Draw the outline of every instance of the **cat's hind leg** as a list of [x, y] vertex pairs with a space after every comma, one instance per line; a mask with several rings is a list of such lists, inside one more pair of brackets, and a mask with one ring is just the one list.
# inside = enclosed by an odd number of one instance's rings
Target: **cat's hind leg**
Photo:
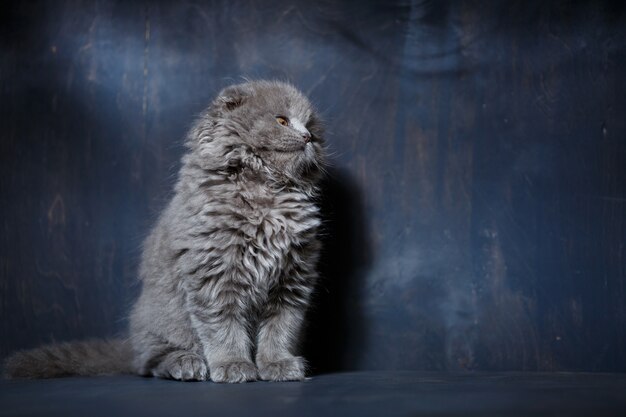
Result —
[[141, 376], [151, 376], [184, 381], [203, 381], [208, 379], [208, 368], [204, 358], [193, 345], [185, 347], [174, 345], [150, 332], [146, 333], [141, 333], [141, 337], [135, 337], [134, 341], [135, 361], [135, 367]]
[[150, 373], [154, 376], [164, 378], [169, 378], [182, 381], [205, 381], [208, 377], [208, 369], [205, 360], [199, 355], [193, 352], [182, 350], [175, 350], [163, 355], [153, 367]]

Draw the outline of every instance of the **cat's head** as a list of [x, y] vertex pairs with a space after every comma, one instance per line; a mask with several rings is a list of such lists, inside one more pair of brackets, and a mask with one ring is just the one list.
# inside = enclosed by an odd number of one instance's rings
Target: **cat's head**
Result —
[[276, 81], [255, 81], [230, 86], [222, 90], [207, 111], [206, 135], [198, 137], [200, 152], [209, 158], [220, 157], [231, 158], [230, 164], [243, 163], [260, 164], [262, 168], [275, 175], [294, 182], [305, 181], [316, 181], [323, 165], [325, 156], [321, 122], [308, 99], [292, 85]]

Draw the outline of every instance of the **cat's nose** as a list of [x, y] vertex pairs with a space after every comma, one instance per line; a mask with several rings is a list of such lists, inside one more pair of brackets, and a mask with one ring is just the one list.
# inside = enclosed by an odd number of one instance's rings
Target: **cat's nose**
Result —
[[305, 142], [305, 143], [309, 143], [311, 140], [311, 134], [308, 132], [304, 132], [306, 133], [302, 133], [302, 136]]

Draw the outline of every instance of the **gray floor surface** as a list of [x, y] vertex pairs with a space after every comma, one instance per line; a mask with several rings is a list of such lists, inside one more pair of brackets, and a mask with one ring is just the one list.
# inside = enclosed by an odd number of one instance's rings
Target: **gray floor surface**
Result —
[[458, 416], [626, 416], [626, 374], [552, 373], [466, 373], [460, 374], [421, 372], [358, 372], [316, 376], [304, 382], [280, 383], [258, 382], [234, 385], [217, 384], [210, 382], [185, 383], [148, 378], [125, 376], [24, 381], [0, 380], [0, 416], [186, 416]]

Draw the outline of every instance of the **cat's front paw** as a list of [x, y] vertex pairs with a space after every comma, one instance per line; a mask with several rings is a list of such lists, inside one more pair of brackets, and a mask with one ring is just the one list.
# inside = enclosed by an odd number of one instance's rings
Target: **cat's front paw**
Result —
[[267, 381], [300, 381], [305, 379], [305, 370], [306, 366], [303, 357], [290, 357], [278, 360], [266, 362], [262, 361], [258, 362], [260, 378]]
[[223, 362], [213, 364], [210, 368], [210, 376], [212, 381], [220, 383], [239, 383], [256, 380], [258, 376], [257, 368], [252, 362], [243, 360], [239, 361]]

